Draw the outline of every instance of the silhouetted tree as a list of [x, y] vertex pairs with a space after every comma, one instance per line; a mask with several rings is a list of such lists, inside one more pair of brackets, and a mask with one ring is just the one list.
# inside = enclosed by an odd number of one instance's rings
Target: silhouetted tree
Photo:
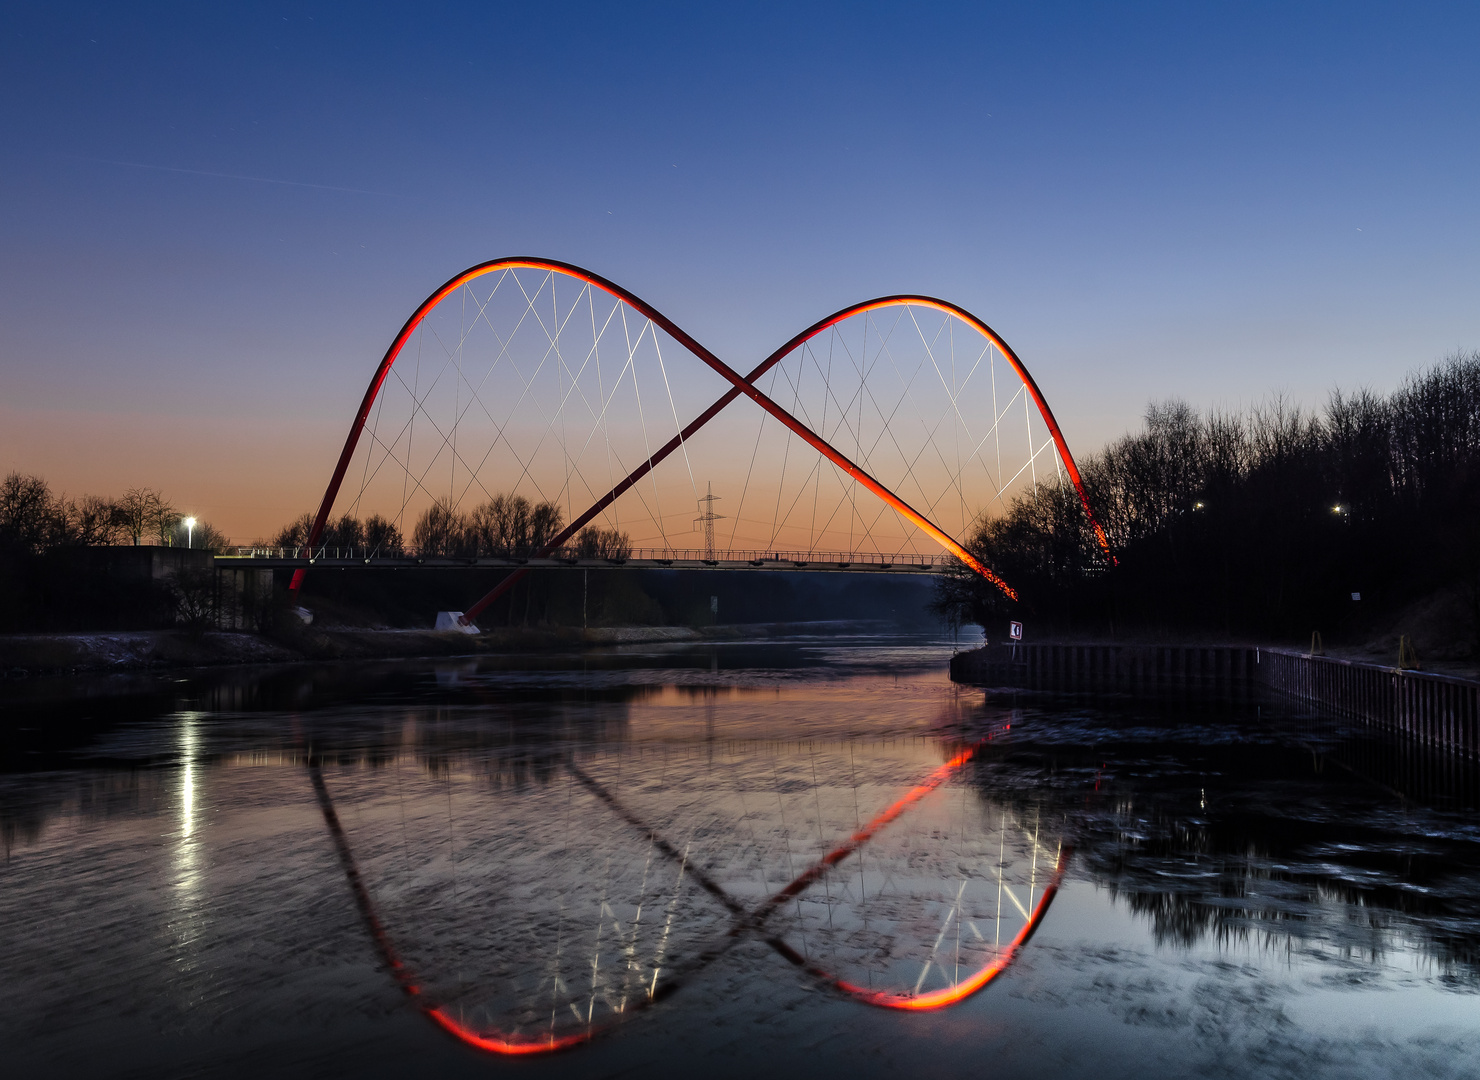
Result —
[[40, 477], [11, 473], [0, 484], [0, 545], [13, 551], [41, 552], [61, 546], [98, 546], [112, 544], [125, 534], [117, 504], [97, 496], [83, 496], [79, 501], [53, 495], [48, 484]]
[[197, 637], [215, 624], [217, 609], [217, 576], [213, 570], [207, 567], [190, 566], [180, 570], [169, 579], [168, 586], [170, 596], [174, 604], [176, 621]]
[[270, 546], [285, 548], [297, 548], [305, 545], [311, 532], [314, 519], [314, 515], [305, 513], [279, 530], [272, 540]]
[[338, 519], [328, 523], [321, 541], [323, 546], [335, 548], [356, 548], [364, 545], [364, 527], [358, 519], [346, 513]]
[[630, 557], [632, 549], [630, 539], [627, 533], [595, 526], [587, 526], [578, 532], [575, 538], [574, 553], [577, 557], [586, 559], [603, 558], [615, 561], [622, 561]]
[[549, 502], [531, 503], [524, 496], [500, 494], [474, 509], [468, 516], [463, 527], [463, 547], [466, 553], [493, 557], [518, 558], [527, 557], [542, 547], [559, 532], [563, 525], [563, 513], [559, 507]]
[[115, 503], [118, 526], [135, 546], [145, 538], [159, 537], [162, 544], [178, 517], [178, 513], [167, 501], [160, 492], [150, 488], [131, 488]]
[[68, 505], [69, 531], [77, 543], [86, 546], [105, 546], [117, 543], [125, 535], [116, 503], [109, 499], [90, 495]]
[[373, 553], [384, 556], [401, 554], [404, 545], [401, 533], [394, 523], [379, 515], [372, 515], [364, 522], [364, 546]]
[[0, 543], [13, 551], [39, 553], [53, 544], [57, 532], [57, 510], [49, 486], [39, 477], [10, 473], [0, 484]]
[[[1009, 604], [979, 577], [961, 572], [941, 578], [936, 605], [946, 617], [974, 621], [999, 618], [1009, 609], [1048, 625], [1102, 633], [1125, 623], [1145, 628], [1291, 636], [1338, 627], [1364, 609], [1371, 615], [1435, 587], [1472, 580], [1478, 650], [1480, 641], [1480, 451], [1480, 354], [1456, 354], [1427, 372], [1412, 374], [1392, 396], [1334, 392], [1321, 412], [1304, 410], [1279, 397], [1244, 414], [1197, 414], [1181, 401], [1151, 404], [1143, 428], [1080, 462], [1085, 485], [1119, 562], [1112, 570], [1101, 555], [1071, 487], [1044, 483], [1013, 501], [1002, 516], [977, 523], [965, 544], [1020, 591], [1020, 603]], [[1364, 595], [1363, 609], [1352, 607], [1351, 592]]]
[[229, 544], [229, 538], [208, 522], [197, 521], [192, 530], [188, 529], [181, 520], [175, 526], [170, 537], [170, 547], [188, 547], [198, 550], [219, 553], [225, 551]]
[[438, 499], [421, 514], [413, 530], [413, 543], [420, 555], [457, 555], [463, 543], [466, 524], [449, 499]]

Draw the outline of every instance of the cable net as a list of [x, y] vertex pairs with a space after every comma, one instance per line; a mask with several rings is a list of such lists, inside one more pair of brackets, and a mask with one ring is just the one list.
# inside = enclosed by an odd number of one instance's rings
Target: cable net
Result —
[[[936, 555], [939, 544], [754, 401], [740, 395], [685, 438], [682, 431], [732, 389], [729, 382], [633, 306], [580, 278], [557, 270], [508, 267], [465, 282], [437, 302], [405, 340], [373, 403], [333, 512], [359, 518], [377, 514], [393, 523], [409, 545], [433, 554], [527, 554], [618, 488], [635, 471], [644, 474], [590, 522], [625, 554], [824, 553], [865, 556]], [[1013, 496], [1063, 472], [1057, 448], [1022, 380], [999, 349], [967, 320], [923, 302], [903, 302], [845, 317], [756, 373], [755, 384], [784, 410], [954, 538], [963, 539], [981, 516], [1001, 512]], [[740, 373], [755, 373], [756, 358], [721, 357]]]
[[[1013, 496], [1064, 474], [1057, 448], [1025, 385], [997, 346], [962, 318], [925, 304], [904, 302], [847, 317], [797, 347], [757, 381], [770, 397], [951, 536], [963, 540], [980, 517], [1002, 513]], [[733, 547], [753, 544], [889, 554], [934, 553], [939, 545], [771, 417], [751, 409], [748, 468], [729, 535]]]

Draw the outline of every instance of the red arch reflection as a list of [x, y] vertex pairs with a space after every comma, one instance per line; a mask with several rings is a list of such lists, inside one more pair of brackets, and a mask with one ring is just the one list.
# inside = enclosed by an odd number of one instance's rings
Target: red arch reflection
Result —
[[[703, 953], [694, 963], [674, 970], [662, 993], [632, 1002], [633, 1013], [674, 992], [683, 979], [708, 965], [749, 933], [759, 933], [780, 955], [836, 991], [867, 1005], [909, 1011], [929, 1011], [950, 1007], [977, 993], [1010, 967], [1043, 920], [1056, 895], [1072, 853], [1065, 845], [1042, 895], [1021, 930], [1008, 945], [967, 978], [941, 990], [923, 994], [878, 991], [853, 984], [808, 961], [780, 937], [764, 935], [764, 924], [782, 904], [800, 895], [972, 761], [991, 740], [990, 734], [949, 759], [755, 909], [748, 911], [701, 871], [693, 873], [700, 885], [734, 915], [734, 921], [722, 944]], [[463, 1023], [425, 995], [417, 978], [401, 959], [383, 923], [364, 881], [317, 761], [309, 757], [310, 777], [323, 815], [359, 911], [378, 953], [399, 987], [434, 1024], [468, 1046], [494, 1054], [512, 1056], [549, 1053], [582, 1045], [620, 1022], [616, 1018], [575, 1033], [525, 1038], [506, 1033], [479, 1031]], [[574, 775], [598, 794], [622, 819], [649, 836], [669, 859], [680, 857], [678, 851], [578, 768], [571, 766]]]

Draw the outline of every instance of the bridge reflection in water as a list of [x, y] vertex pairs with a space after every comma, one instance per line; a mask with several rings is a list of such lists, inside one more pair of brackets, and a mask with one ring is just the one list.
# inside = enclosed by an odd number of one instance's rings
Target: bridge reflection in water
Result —
[[0, 828], [8, 855], [0, 885], [0, 1040], [16, 1075], [80, 1074], [106, 1060], [118, 1075], [201, 1073], [324, 1075], [481, 1074], [490, 1061], [463, 1044], [534, 1053], [611, 1034], [533, 1067], [552, 1076], [639, 1071], [686, 1076], [716, 1060], [747, 1076], [821, 1045], [850, 1074], [891, 1076], [931, 1060], [948, 1076], [992, 1060], [1005, 1076], [1138, 1075], [1155, 1059], [1168, 1075], [1458, 1075], [1480, 1052], [1472, 1011], [1480, 980], [1475, 768], [1349, 726], [1244, 703], [1064, 699], [951, 686], [940, 671], [949, 646], [819, 640], [205, 673], [87, 687], [32, 679], [3, 686], [11, 726], [0, 776]]
[[666, 997], [744, 940], [757, 938], [823, 985], [867, 1005], [909, 1010], [946, 1008], [982, 989], [1009, 966], [1047, 912], [1068, 860], [1061, 820], [1045, 820], [1037, 808], [994, 799], [977, 785], [973, 764], [1007, 723], [968, 742], [910, 739], [881, 746], [847, 740], [776, 742], [663, 741], [655, 745], [601, 744], [561, 747], [533, 764], [519, 752], [453, 754], [431, 768], [413, 752], [365, 766], [308, 759], [314, 789], [363, 920], [391, 976], [434, 1022], [469, 1045], [502, 1054], [538, 1053], [574, 1046]]

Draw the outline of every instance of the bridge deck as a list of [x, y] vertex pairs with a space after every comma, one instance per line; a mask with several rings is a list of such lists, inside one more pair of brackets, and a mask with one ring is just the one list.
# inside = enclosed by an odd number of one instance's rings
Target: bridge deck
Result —
[[636, 568], [747, 571], [786, 571], [911, 574], [941, 574], [946, 568], [945, 560], [929, 556], [881, 557], [877, 556], [816, 558], [804, 557], [735, 559], [721, 558], [710, 560], [696, 557], [607, 559], [603, 558], [547, 558], [515, 559], [486, 557], [398, 556], [342, 557], [330, 554], [309, 558], [275, 554], [216, 555], [215, 566], [221, 569], [320, 569], [349, 568], [390, 570], [545, 569], [593, 569]]

